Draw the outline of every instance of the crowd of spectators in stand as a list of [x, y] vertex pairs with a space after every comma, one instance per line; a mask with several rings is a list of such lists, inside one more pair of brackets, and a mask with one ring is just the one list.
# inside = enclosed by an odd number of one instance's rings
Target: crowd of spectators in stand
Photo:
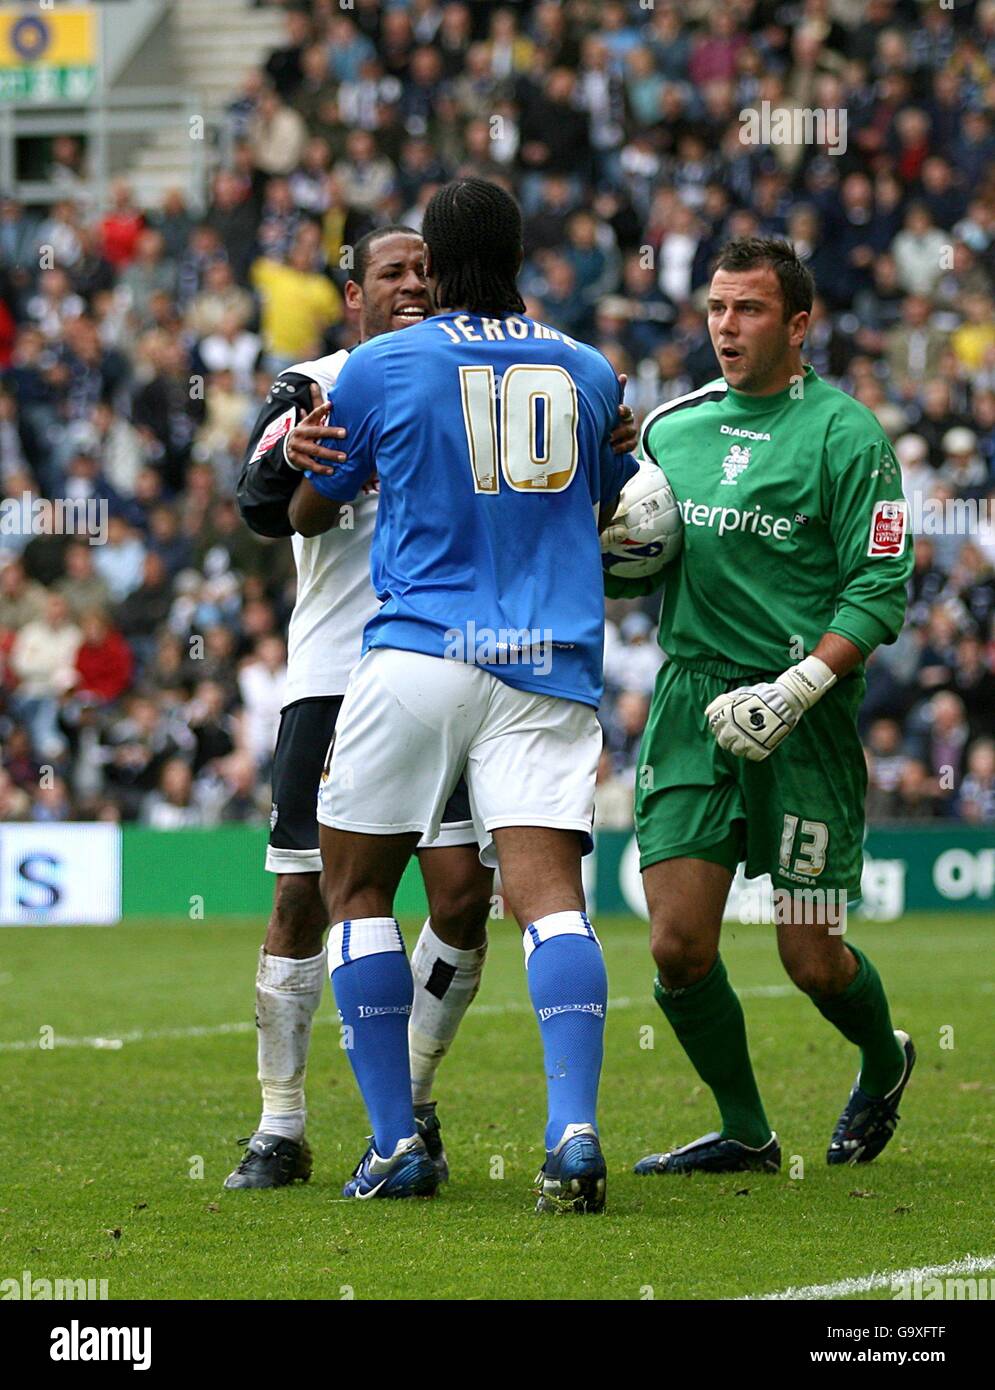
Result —
[[[0, 190], [0, 480], [5, 498], [106, 499], [107, 543], [92, 546], [41, 521], [23, 533], [0, 525], [0, 819], [124, 818], [164, 827], [267, 818], [267, 768], [285, 680], [284, 635], [295, 589], [290, 543], [262, 543], [242, 525], [231, 497], [250, 426], [273, 375], [287, 365], [354, 343], [357, 330], [342, 301], [349, 249], [368, 228], [394, 220], [418, 227], [428, 198], [448, 178], [468, 171], [501, 181], [519, 197], [525, 213], [524, 291], [531, 314], [597, 345], [629, 379], [628, 398], [639, 415], [717, 375], [702, 308], [711, 262], [726, 238], [755, 233], [792, 237], [819, 283], [806, 354], [820, 374], [870, 407], [895, 443], [918, 528], [907, 626], [898, 642], [873, 654], [861, 727], [867, 750], [870, 820], [995, 822], [995, 131], [995, 0], [945, 6], [908, 0], [701, 0], [543, 0], [508, 4], [435, 0], [286, 3], [286, 40], [231, 98], [223, 157], [201, 209], [173, 191], [157, 207], [139, 207], [122, 179], [102, 210], [91, 204], [85, 145], [64, 136], [51, 144], [51, 175], [61, 197], [46, 209], [23, 207]], [[629, 825], [639, 741], [661, 655], [655, 641], [656, 602], [610, 604], [599, 816], [603, 825]], [[764, 104], [844, 113], [846, 138], [834, 150], [804, 143], [744, 144], [739, 112]], [[937, 530], [922, 503], [968, 502], [964, 526]]]

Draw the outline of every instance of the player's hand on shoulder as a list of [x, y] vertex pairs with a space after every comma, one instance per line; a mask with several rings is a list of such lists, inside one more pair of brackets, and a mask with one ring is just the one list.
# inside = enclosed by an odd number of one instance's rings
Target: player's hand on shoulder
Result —
[[312, 383], [311, 393], [314, 408], [291, 430], [286, 442], [286, 457], [293, 467], [300, 471], [309, 470], [316, 473], [331, 474], [335, 471], [334, 464], [346, 462], [347, 453], [327, 447], [327, 441], [331, 439], [346, 439], [346, 429], [328, 424], [332, 403], [322, 399], [319, 388]]
[[[638, 444], [639, 434], [632, 409], [623, 402], [618, 409], [619, 422], [611, 436], [612, 450], [617, 454], [624, 454], [634, 452]], [[627, 381], [627, 375], [621, 374], [618, 379], [622, 388], [623, 392]]]

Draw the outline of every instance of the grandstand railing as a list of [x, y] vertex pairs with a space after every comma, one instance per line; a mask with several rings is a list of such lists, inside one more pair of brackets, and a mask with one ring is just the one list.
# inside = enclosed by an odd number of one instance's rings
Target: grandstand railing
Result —
[[81, 192], [99, 209], [107, 205], [107, 190], [111, 179], [110, 141], [113, 136], [154, 134], [168, 120], [201, 134], [201, 126], [191, 124], [195, 119], [203, 123], [202, 138], [191, 138], [191, 157], [185, 193], [192, 208], [205, 208], [207, 180], [220, 125], [203, 114], [203, 100], [192, 93], [146, 86], [113, 89], [97, 94], [90, 104], [71, 107], [64, 102], [0, 107], [0, 191], [27, 204], [48, 204], [73, 195], [64, 182], [16, 179], [16, 139], [25, 137], [65, 135], [86, 137], [88, 173], [80, 182]]

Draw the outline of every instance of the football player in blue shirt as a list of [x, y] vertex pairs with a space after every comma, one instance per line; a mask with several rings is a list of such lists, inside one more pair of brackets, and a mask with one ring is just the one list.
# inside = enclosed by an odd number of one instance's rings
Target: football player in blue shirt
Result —
[[435, 317], [357, 348], [344, 367], [331, 399], [334, 421], [347, 429], [348, 462], [302, 483], [290, 507], [293, 525], [306, 533], [309, 511], [324, 498], [347, 505], [376, 470], [381, 493], [370, 567], [381, 608], [366, 626], [363, 657], [351, 677], [319, 792], [318, 815], [329, 921], [328, 960], [349, 1054], [371, 1120], [373, 1142], [343, 1191], [358, 1198], [432, 1195], [438, 1180], [412, 1115], [406, 1032], [412, 997], [411, 973], [392, 906], [397, 886], [417, 840], [435, 835], [443, 805], [464, 768], [483, 861], [499, 863], [506, 900], [522, 928], [529, 990], [544, 1046], [549, 1111], [538, 1210], [603, 1210], [606, 1173], [595, 1120], [608, 984], [600, 945], [585, 910], [580, 861], [590, 842], [596, 768], [602, 743], [596, 712], [601, 695], [604, 609], [599, 535], [636, 463], [610, 447], [621, 391], [614, 370], [601, 353], [527, 317], [516, 284], [522, 258], [521, 214], [514, 200], [495, 184], [467, 177], [444, 187], [430, 202], [425, 214], [426, 269], [440, 311]]

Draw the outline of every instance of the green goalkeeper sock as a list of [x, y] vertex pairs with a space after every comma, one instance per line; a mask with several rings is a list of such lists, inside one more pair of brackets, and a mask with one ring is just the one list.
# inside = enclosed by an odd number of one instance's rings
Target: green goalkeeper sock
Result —
[[740, 1002], [730, 983], [720, 956], [705, 978], [686, 988], [674, 991], [666, 989], [658, 975], [654, 988], [655, 999], [668, 1020], [697, 1073], [714, 1094], [722, 1117], [722, 1137], [736, 1140], [756, 1149], [768, 1143], [771, 1131], [756, 1084], [748, 1051], [744, 1016]]
[[872, 962], [859, 950], [847, 943], [847, 947], [857, 960], [858, 970], [854, 980], [838, 995], [812, 999], [820, 1013], [840, 1031], [846, 1039], [861, 1049], [860, 1087], [872, 1097], [884, 1096], [893, 1088], [901, 1076], [905, 1061], [902, 1047], [894, 1035], [887, 998], [879, 975]]

